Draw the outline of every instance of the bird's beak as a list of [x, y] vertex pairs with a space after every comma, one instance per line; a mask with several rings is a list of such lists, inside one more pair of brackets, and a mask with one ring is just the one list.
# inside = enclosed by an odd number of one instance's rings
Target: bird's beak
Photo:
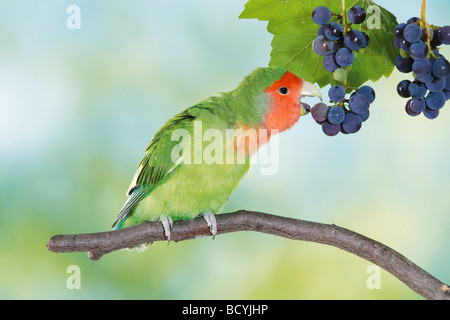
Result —
[[299, 102], [300, 103], [302, 107], [301, 114], [302, 116], [308, 114], [311, 110], [310, 106], [307, 104], [302, 102], [301, 99], [305, 97], [318, 97], [323, 102], [323, 98], [320, 89], [313, 84], [307, 81], [303, 80], [302, 89], [298, 98]]

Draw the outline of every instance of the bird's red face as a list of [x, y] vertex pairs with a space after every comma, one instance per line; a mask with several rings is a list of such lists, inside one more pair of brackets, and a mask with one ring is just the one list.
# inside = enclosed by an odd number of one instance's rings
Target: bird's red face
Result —
[[264, 128], [271, 130], [285, 131], [295, 125], [301, 116], [310, 112], [310, 106], [300, 101], [306, 96], [316, 96], [322, 99], [320, 91], [316, 86], [300, 78], [288, 70], [280, 79], [267, 88], [264, 92], [270, 96], [271, 100], [268, 112], [264, 115]]

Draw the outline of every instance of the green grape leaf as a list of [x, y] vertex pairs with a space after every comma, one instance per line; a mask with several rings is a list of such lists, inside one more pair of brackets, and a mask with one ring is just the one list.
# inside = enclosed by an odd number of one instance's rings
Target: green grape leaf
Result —
[[[249, 0], [239, 18], [255, 18], [259, 20], [268, 21], [268, 31], [273, 34], [271, 58], [268, 66], [279, 66], [287, 69], [308, 81], [316, 83], [321, 87], [328, 85], [343, 84], [333, 79], [333, 74], [325, 70], [323, 66], [323, 57], [316, 54], [312, 48], [312, 44], [317, 35], [319, 27], [312, 21], [312, 13], [315, 8], [322, 5], [328, 7], [333, 13], [342, 14], [341, 0]], [[360, 25], [351, 25], [352, 29], [360, 30], [368, 34], [370, 38], [370, 45], [355, 54], [355, 61], [348, 69], [348, 75], [346, 85], [348, 91], [358, 88], [369, 80], [374, 82], [379, 80], [382, 76], [389, 77], [395, 66], [395, 59], [399, 50], [393, 45], [394, 35], [393, 30], [397, 24], [396, 18], [393, 14], [369, 0], [345, 0], [346, 11], [356, 5], [363, 7], [367, 13], [367, 19]], [[338, 21], [338, 17], [334, 15], [330, 21]]]

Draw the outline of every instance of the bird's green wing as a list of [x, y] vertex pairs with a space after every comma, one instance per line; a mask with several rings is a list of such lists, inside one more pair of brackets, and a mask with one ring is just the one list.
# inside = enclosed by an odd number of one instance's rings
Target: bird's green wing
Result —
[[182, 159], [172, 159], [172, 150], [180, 142], [176, 141], [172, 141], [172, 133], [177, 129], [181, 129], [192, 130], [192, 123], [197, 118], [202, 118], [203, 113], [215, 117], [213, 112], [214, 106], [209, 103], [201, 103], [201, 104], [191, 107], [180, 113], [166, 123], [155, 135], [146, 149], [146, 154], [139, 165], [136, 173], [127, 192], [129, 197], [113, 224], [118, 229], [126, 218], [135, 207], [141, 201], [157, 186], [168, 178], [176, 170], [182, 165]]

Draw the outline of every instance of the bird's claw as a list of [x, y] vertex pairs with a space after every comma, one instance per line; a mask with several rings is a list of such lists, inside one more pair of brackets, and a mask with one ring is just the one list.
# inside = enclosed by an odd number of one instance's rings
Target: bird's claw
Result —
[[217, 224], [216, 219], [213, 213], [211, 212], [206, 212], [208, 213], [203, 213], [202, 215], [212, 235], [213, 240], [214, 239], [216, 234], [217, 234]]
[[162, 224], [164, 229], [164, 233], [168, 240], [167, 246], [170, 242], [171, 238], [171, 232], [173, 225], [173, 220], [169, 217], [165, 217], [161, 220], [161, 224]]

